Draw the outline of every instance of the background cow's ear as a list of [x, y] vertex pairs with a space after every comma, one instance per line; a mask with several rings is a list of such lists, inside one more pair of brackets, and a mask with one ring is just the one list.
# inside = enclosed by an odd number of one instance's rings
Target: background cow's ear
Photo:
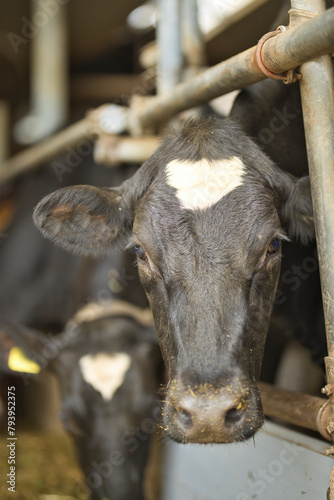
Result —
[[1, 371], [10, 373], [33, 374], [39, 373], [46, 365], [43, 361], [43, 357], [41, 353], [47, 340], [41, 332], [7, 321], [1, 319], [0, 326], [0, 367]]
[[293, 238], [298, 238], [302, 244], [307, 244], [315, 235], [313, 212], [309, 177], [303, 177], [299, 179], [286, 174], [285, 193], [285, 198], [281, 210], [281, 216], [283, 224], [287, 226], [289, 235]]
[[45, 237], [64, 249], [80, 255], [89, 255], [97, 257], [107, 254], [116, 243], [121, 243], [130, 233], [134, 217], [124, 199], [121, 188], [98, 188], [90, 186], [73, 186], [61, 189], [43, 198], [34, 210], [34, 222]]

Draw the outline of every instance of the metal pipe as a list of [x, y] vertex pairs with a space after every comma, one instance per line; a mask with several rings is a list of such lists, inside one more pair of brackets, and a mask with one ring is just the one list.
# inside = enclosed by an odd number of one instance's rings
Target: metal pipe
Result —
[[[203, 46], [217, 36], [239, 21], [243, 19], [257, 9], [272, 0], [248, 0], [247, 4], [243, 3], [242, 6], [236, 11], [233, 0], [224, 9], [224, 15], [222, 18], [219, 14], [219, 25], [211, 29], [204, 27], [202, 29], [203, 33], [198, 32], [197, 35], [194, 31], [192, 36], [199, 37], [203, 40]], [[158, 53], [156, 41], [152, 41], [141, 49], [140, 52], [139, 60], [142, 67], [147, 68], [151, 67], [157, 64], [158, 58]], [[190, 56], [192, 61], [196, 60], [199, 61], [203, 57], [205, 50], [199, 47], [195, 54]], [[198, 10], [196, 0], [181, 0], [182, 1], [186, 10], [193, 9], [192, 4], [196, 4], [194, 9]], [[187, 15], [186, 11], [182, 11], [182, 23]], [[193, 16], [195, 14], [190, 14], [189, 21]], [[205, 61], [205, 55], [203, 60]]]
[[192, 79], [177, 85], [173, 90], [158, 96], [150, 98], [145, 104], [137, 109], [134, 105], [130, 110], [131, 119], [130, 122], [135, 133], [142, 131], [146, 128], [166, 121], [181, 111], [204, 104], [212, 99], [229, 92], [251, 84], [261, 80], [265, 78], [264, 74], [260, 71], [253, 58], [255, 51], [255, 46], [242, 53], [212, 67]]
[[[328, 358], [326, 358], [327, 378], [328, 385], [334, 384], [334, 255], [333, 251], [334, 245], [334, 122], [333, 118], [334, 102], [334, 75], [332, 59], [330, 55], [324, 55], [302, 65], [300, 69], [302, 76], [300, 84], [309, 168], [315, 224], [319, 260], [328, 351]], [[311, 12], [316, 11], [320, 12], [325, 9], [325, 0], [309, 0], [308, 5]], [[292, 0], [292, 7], [296, 9], [301, 8], [306, 9], [304, 0]], [[334, 423], [334, 403], [333, 401], [331, 416]]]
[[52, 5], [44, 5], [38, 0], [33, 0], [32, 5], [30, 26], [33, 31], [31, 57], [31, 109], [28, 115], [21, 119], [15, 126], [14, 133], [17, 141], [22, 144], [32, 144], [44, 138], [65, 124], [67, 119], [68, 109], [68, 98], [67, 31], [66, 6], [56, 2]]
[[[134, 99], [133, 106], [128, 112], [128, 116], [124, 126], [119, 124], [119, 130], [112, 133], [120, 133], [127, 128], [134, 131], [138, 134], [146, 127], [166, 120], [180, 111], [202, 104], [216, 97], [256, 82], [265, 78], [254, 59], [255, 47], [212, 67], [193, 79], [178, 85], [170, 92], [146, 100], [136, 107]], [[6, 162], [0, 167], [3, 172], [0, 176], [0, 183], [10, 179], [24, 171], [38, 167], [40, 163], [48, 159], [68, 145], [67, 134], [70, 135], [70, 144], [73, 144], [82, 137], [81, 126], [85, 130], [84, 134], [93, 134], [85, 119], [64, 130], [52, 138], [49, 146], [45, 143], [30, 150], [27, 150]], [[334, 51], [334, 8], [333, 8], [298, 27], [299, 38], [294, 37], [294, 45], [289, 44], [289, 67], [283, 66], [282, 71], [295, 67], [299, 64], [303, 46], [312, 34], [314, 46], [310, 48], [308, 44], [308, 56], [313, 57], [317, 55]], [[294, 32], [294, 28], [264, 43], [262, 56], [264, 60], [270, 43], [271, 49], [275, 51], [275, 45], [281, 37], [288, 40]], [[268, 66], [269, 71], [276, 68]], [[13, 171], [4, 172], [6, 168]]]
[[[316, 11], [310, 8], [310, 17], [306, 14], [307, 10], [302, 7], [303, 11], [301, 14], [306, 22], [298, 23], [295, 22], [295, 15], [299, 14], [291, 9], [290, 14], [290, 25], [289, 29], [278, 36], [267, 41], [262, 56], [263, 61], [266, 67], [271, 71], [275, 73], [280, 73], [300, 65], [315, 57], [332, 53], [334, 49], [334, 30], [333, 26], [334, 12], [334, 7], [326, 11], [322, 9], [318, 10], [319, 15], [316, 17]], [[294, 6], [300, 3], [305, 6], [305, 0], [297, 1], [291, 0], [292, 9], [300, 9]], [[293, 62], [296, 58], [298, 60], [297, 65]], [[312, 1], [306, 4], [312, 5]]]
[[94, 147], [94, 159], [97, 163], [101, 163], [111, 167], [123, 163], [141, 163], [150, 157], [158, 146], [162, 138], [158, 136], [146, 136], [137, 138], [129, 137], [108, 135], [97, 131], [97, 127], [93, 126], [91, 119], [85, 118], [61, 132], [37, 145], [27, 149], [0, 164], [0, 183], [4, 183], [14, 179], [21, 174], [38, 169], [41, 164], [52, 159], [67, 147], [72, 147], [80, 143], [80, 140], [89, 140], [93, 141], [96, 136], [100, 136]]
[[191, 68], [192, 70], [203, 67], [206, 61], [204, 46], [204, 39], [201, 32], [198, 20], [198, 9], [197, 0], [181, 0], [181, 12], [182, 14], [181, 19], [182, 45], [186, 68]]
[[12, 180], [22, 173], [31, 171], [36, 169], [43, 163], [53, 158], [54, 156], [72, 146], [80, 146], [80, 141], [87, 142], [95, 139], [104, 134], [112, 135], [121, 133], [126, 127], [127, 114], [124, 107], [111, 104], [101, 106], [88, 112], [87, 117], [79, 121], [35, 146], [31, 147], [12, 157], [0, 164], [0, 184]]
[[172, 89], [180, 82], [183, 60], [181, 48], [180, 17], [180, 5], [179, 0], [158, 0], [158, 10], [159, 14], [157, 31], [158, 53], [157, 80], [157, 85], [158, 93], [161, 94]]
[[326, 399], [279, 388], [260, 381], [259, 386], [263, 407], [265, 415], [272, 418], [276, 418], [282, 421], [301, 427], [319, 432], [324, 438], [330, 441], [333, 440], [327, 430], [327, 420], [329, 413], [329, 403]]
[[23, 173], [32, 171], [36, 169], [43, 163], [51, 159], [60, 152], [64, 150], [66, 146], [72, 146], [77, 144], [82, 138], [92, 138], [95, 134], [92, 128], [92, 124], [90, 118], [84, 118], [50, 138], [45, 139], [37, 145], [26, 149], [0, 164], [0, 184], [12, 180]]
[[101, 163], [110, 166], [115, 166], [121, 163], [142, 163], [152, 155], [159, 145], [161, 138], [157, 136], [129, 137], [119, 136], [110, 136], [103, 134], [95, 144], [94, 153], [94, 159], [96, 163]]
[[[329, 410], [325, 424], [327, 432], [334, 438], [334, 277], [334, 255], [333, 251], [334, 243], [334, 122], [333, 118], [334, 102], [334, 73], [331, 55], [321, 55], [302, 65], [300, 69], [302, 76], [300, 86], [308, 160], [318, 253], [328, 351], [328, 355], [325, 359], [327, 382], [324, 392], [329, 396]], [[318, 20], [326, 8], [325, 0], [291, 0], [291, 19], [295, 23], [302, 23], [296, 29], [297, 33], [304, 25], [305, 18], [319, 14]], [[334, 500], [333, 468], [331, 475], [328, 499]], [[331, 27], [324, 25], [324, 33]], [[334, 454], [333, 446], [327, 454]], [[305, 48], [306, 53], [311, 42]]]
[[[329, 357], [334, 358], [334, 219], [334, 122], [333, 118], [334, 106], [334, 77], [333, 64], [330, 55], [324, 55], [301, 66], [300, 71], [303, 77], [300, 83], [307, 149], [312, 195], [318, 249], [323, 298]], [[334, 383], [334, 372], [326, 374], [333, 380], [328, 380], [328, 383]], [[296, 9], [301, 0], [292, 0], [292, 4]], [[324, 0], [313, 0], [314, 3], [321, 4], [325, 9]]]
[[[237, 55], [212, 67], [190, 81], [179, 84], [173, 90], [152, 98], [143, 106], [137, 110], [133, 109], [131, 122], [135, 124], [137, 128], [144, 128], [167, 120], [179, 112], [189, 108], [203, 104], [212, 99], [229, 92], [249, 85], [265, 78], [254, 58], [256, 47], [253, 47]], [[262, 51], [262, 59], [269, 70], [278, 73], [293, 69], [309, 59], [324, 54], [334, 52], [334, 7], [318, 16], [299, 26], [288, 30], [266, 41]]]

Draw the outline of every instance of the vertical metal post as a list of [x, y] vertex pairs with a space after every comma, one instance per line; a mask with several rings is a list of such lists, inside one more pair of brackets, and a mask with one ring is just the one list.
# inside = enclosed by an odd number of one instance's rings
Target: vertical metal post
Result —
[[31, 51], [31, 111], [17, 123], [14, 130], [15, 137], [20, 144], [32, 144], [39, 141], [63, 126], [67, 119], [68, 109], [68, 68], [67, 25], [67, 6], [57, 2], [41, 2], [37, 0], [33, 0], [31, 4], [32, 8], [29, 22], [32, 30]]
[[157, 86], [159, 95], [171, 89], [181, 81], [181, 74], [183, 59], [181, 47], [180, 20], [181, 9], [180, 8], [180, 0], [158, 0], [158, 24], [157, 33], [158, 49]]
[[181, 16], [182, 46], [185, 59], [185, 64], [187, 68], [191, 68], [193, 71], [204, 66], [206, 57], [205, 58], [204, 40], [200, 28], [198, 20], [198, 11], [197, 0], [181, 0]]
[[[300, 85], [311, 186], [320, 271], [326, 330], [328, 350], [328, 356], [325, 360], [327, 377], [327, 385], [324, 389], [330, 399], [331, 409], [328, 421], [328, 431], [334, 437], [334, 250], [334, 108], [334, 76], [332, 59], [330, 55], [324, 55], [302, 65], [300, 69], [302, 76]], [[325, 0], [291, 0], [292, 9], [290, 13], [291, 22], [295, 23], [321, 13], [326, 9]], [[330, 500], [334, 500], [333, 484], [331, 484], [329, 495]], [[330, 451], [334, 452], [334, 448]]]

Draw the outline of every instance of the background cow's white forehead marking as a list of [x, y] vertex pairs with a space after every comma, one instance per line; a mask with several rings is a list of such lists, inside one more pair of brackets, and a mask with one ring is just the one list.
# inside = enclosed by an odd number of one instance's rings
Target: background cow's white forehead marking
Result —
[[202, 159], [196, 162], [192, 162], [187, 160], [173, 160], [167, 164], [166, 168], [167, 178], [167, 184], [176, 189], [177, 193], [176, 195], [180, 201], [183, 208], [194, 210], [208, 208], [217, 202], [223, 197], [242, 184], [245, 171], [245, 167], [242, 161], [239, 157], [233, 157], [225, 159], [210, 161], [206, 159]]
[[131, 364], [131, 359], [129, 355], [123, 352], [119, 352], [112, 355], [100, 352], [94, 355], [84, 355], [79, 361], [80, 368], [85, 381], [93, 386], [95, 390], [101, 393], [102, 397], [106, 400], [111, 400], [117, 389], [122, 385], [125, 376]]

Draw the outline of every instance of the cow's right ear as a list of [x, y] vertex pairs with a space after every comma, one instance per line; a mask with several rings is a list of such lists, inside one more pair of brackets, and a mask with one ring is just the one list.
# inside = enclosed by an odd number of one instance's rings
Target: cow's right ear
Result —
[[43, 235], [64, 249], [79, 255], [88, 255], [96, 257], [107, 254], [115, 244], [123, 242], [129, 235], [132, 228], [134, 214], [132, 208], [125, 201], [122, 188], [98, 188], [90, 186], [74, 186], [61, 189], [43, 198], [34, 211], [34, 222]]

